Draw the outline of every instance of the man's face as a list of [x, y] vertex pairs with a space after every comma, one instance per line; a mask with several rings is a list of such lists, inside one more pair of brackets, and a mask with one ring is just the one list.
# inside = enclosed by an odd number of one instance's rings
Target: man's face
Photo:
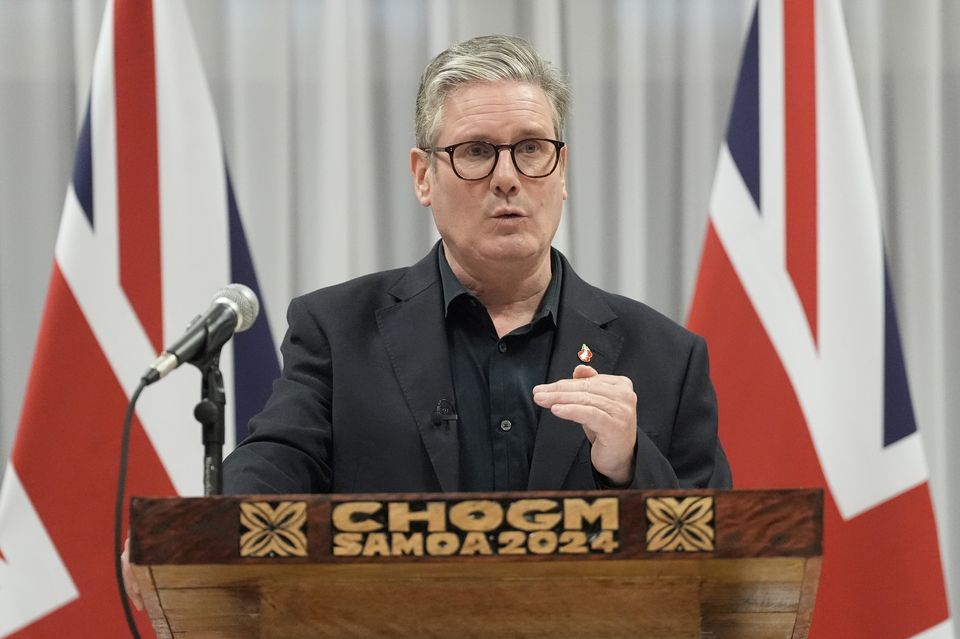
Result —
[[[535, 263], [548, 258], [550, 245], [559, 224], [563, 201], [566, 197], [565, 180], [566, 151], [563, 147], [556, 171], [544, 178], [530, 178], [519, 173], [511, 160], [509, 150], [502, 150], [493, 173], [485, 179], [474, 181], [461, 180], [453, 171], [448, 153], [438, 152], [432, 167], [427, 154], [417, 149], [411, 151], [411, 166], [418, 198], [423, 205], [431, 208], [449, 258], [467, 269], [498, 268], [519, 262]], [[466, 141], [484, 141], [496, 144], [510, 144], [529, 138], [556, 138], [550, 105], [542, 89], [533, 85], [512, 81], [468, 83], [447, 97], [436, 145], [442, 147]]]

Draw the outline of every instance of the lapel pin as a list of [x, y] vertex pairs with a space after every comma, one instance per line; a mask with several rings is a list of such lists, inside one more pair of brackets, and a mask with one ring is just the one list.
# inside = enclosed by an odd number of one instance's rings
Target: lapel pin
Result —
[[580, 360], [585, 363], [589, 363], [593, 357], [593, 353], [589, 347], [584, 343], [581, 347], [577, 355]]

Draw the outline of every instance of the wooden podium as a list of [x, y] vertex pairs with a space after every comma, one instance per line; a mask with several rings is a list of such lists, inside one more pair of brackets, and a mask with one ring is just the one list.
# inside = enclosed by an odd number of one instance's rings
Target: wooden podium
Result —
[[822, 555], [822, 490], [744, 491], [701, 491], [697, 490], [462, 494], [306, 495], [133, 499], [131, 518], [131, 559], [158, 638], [487, 637], [806, 638], [815, 600]]

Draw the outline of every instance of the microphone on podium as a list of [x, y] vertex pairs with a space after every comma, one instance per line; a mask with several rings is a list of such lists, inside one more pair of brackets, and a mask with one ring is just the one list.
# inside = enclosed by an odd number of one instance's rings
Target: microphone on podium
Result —
[[209, 308], [190, 323], [182, 336], [160, 354], [143, 375], [144, 386], [154, 383], [184, 363], [198, 364], [219, 350], [235, 333], [244, 331], [251, 327], [259, 313], [259, 302], [253, 291], [245, 285], [234, 283], [220, 289], [215, 293]]

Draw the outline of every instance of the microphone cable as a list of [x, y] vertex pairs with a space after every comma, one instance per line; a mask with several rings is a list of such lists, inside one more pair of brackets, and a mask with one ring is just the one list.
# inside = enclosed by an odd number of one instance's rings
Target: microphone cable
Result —
[[235, 333], [247, 330], [255, 321], [259, 313], [260, 307], [256, 294], [246, 285], [234, 283], [217, 290], [208, 310], [191, 322], [183, 336], [168, 349], [162, 352], [144, 374], [129, 401], [123, 424], [114, 517], [114, 569], [124, 614], [132, 636], [136, 639], [140, 638], [123, 582], [122, 547], [122, 527], [125, 489], [131, 428], [136, 402], [145, 387], [157, 381], [184, 363], [199, 364], [212, 353], [218, 354], [220, 349]]
[[148, 383], [142, 378], [139, 384], [129, 401], [122, 428], [121, 447], [119, 462], [119, 472], [114, 513], [114, 570], [125, 618], [131, 634], [134, 639], [140, 639], [140, 637], [123, 581], [122, 552], [122, 524], [125, 488], [132, 421], [137, 400]]

